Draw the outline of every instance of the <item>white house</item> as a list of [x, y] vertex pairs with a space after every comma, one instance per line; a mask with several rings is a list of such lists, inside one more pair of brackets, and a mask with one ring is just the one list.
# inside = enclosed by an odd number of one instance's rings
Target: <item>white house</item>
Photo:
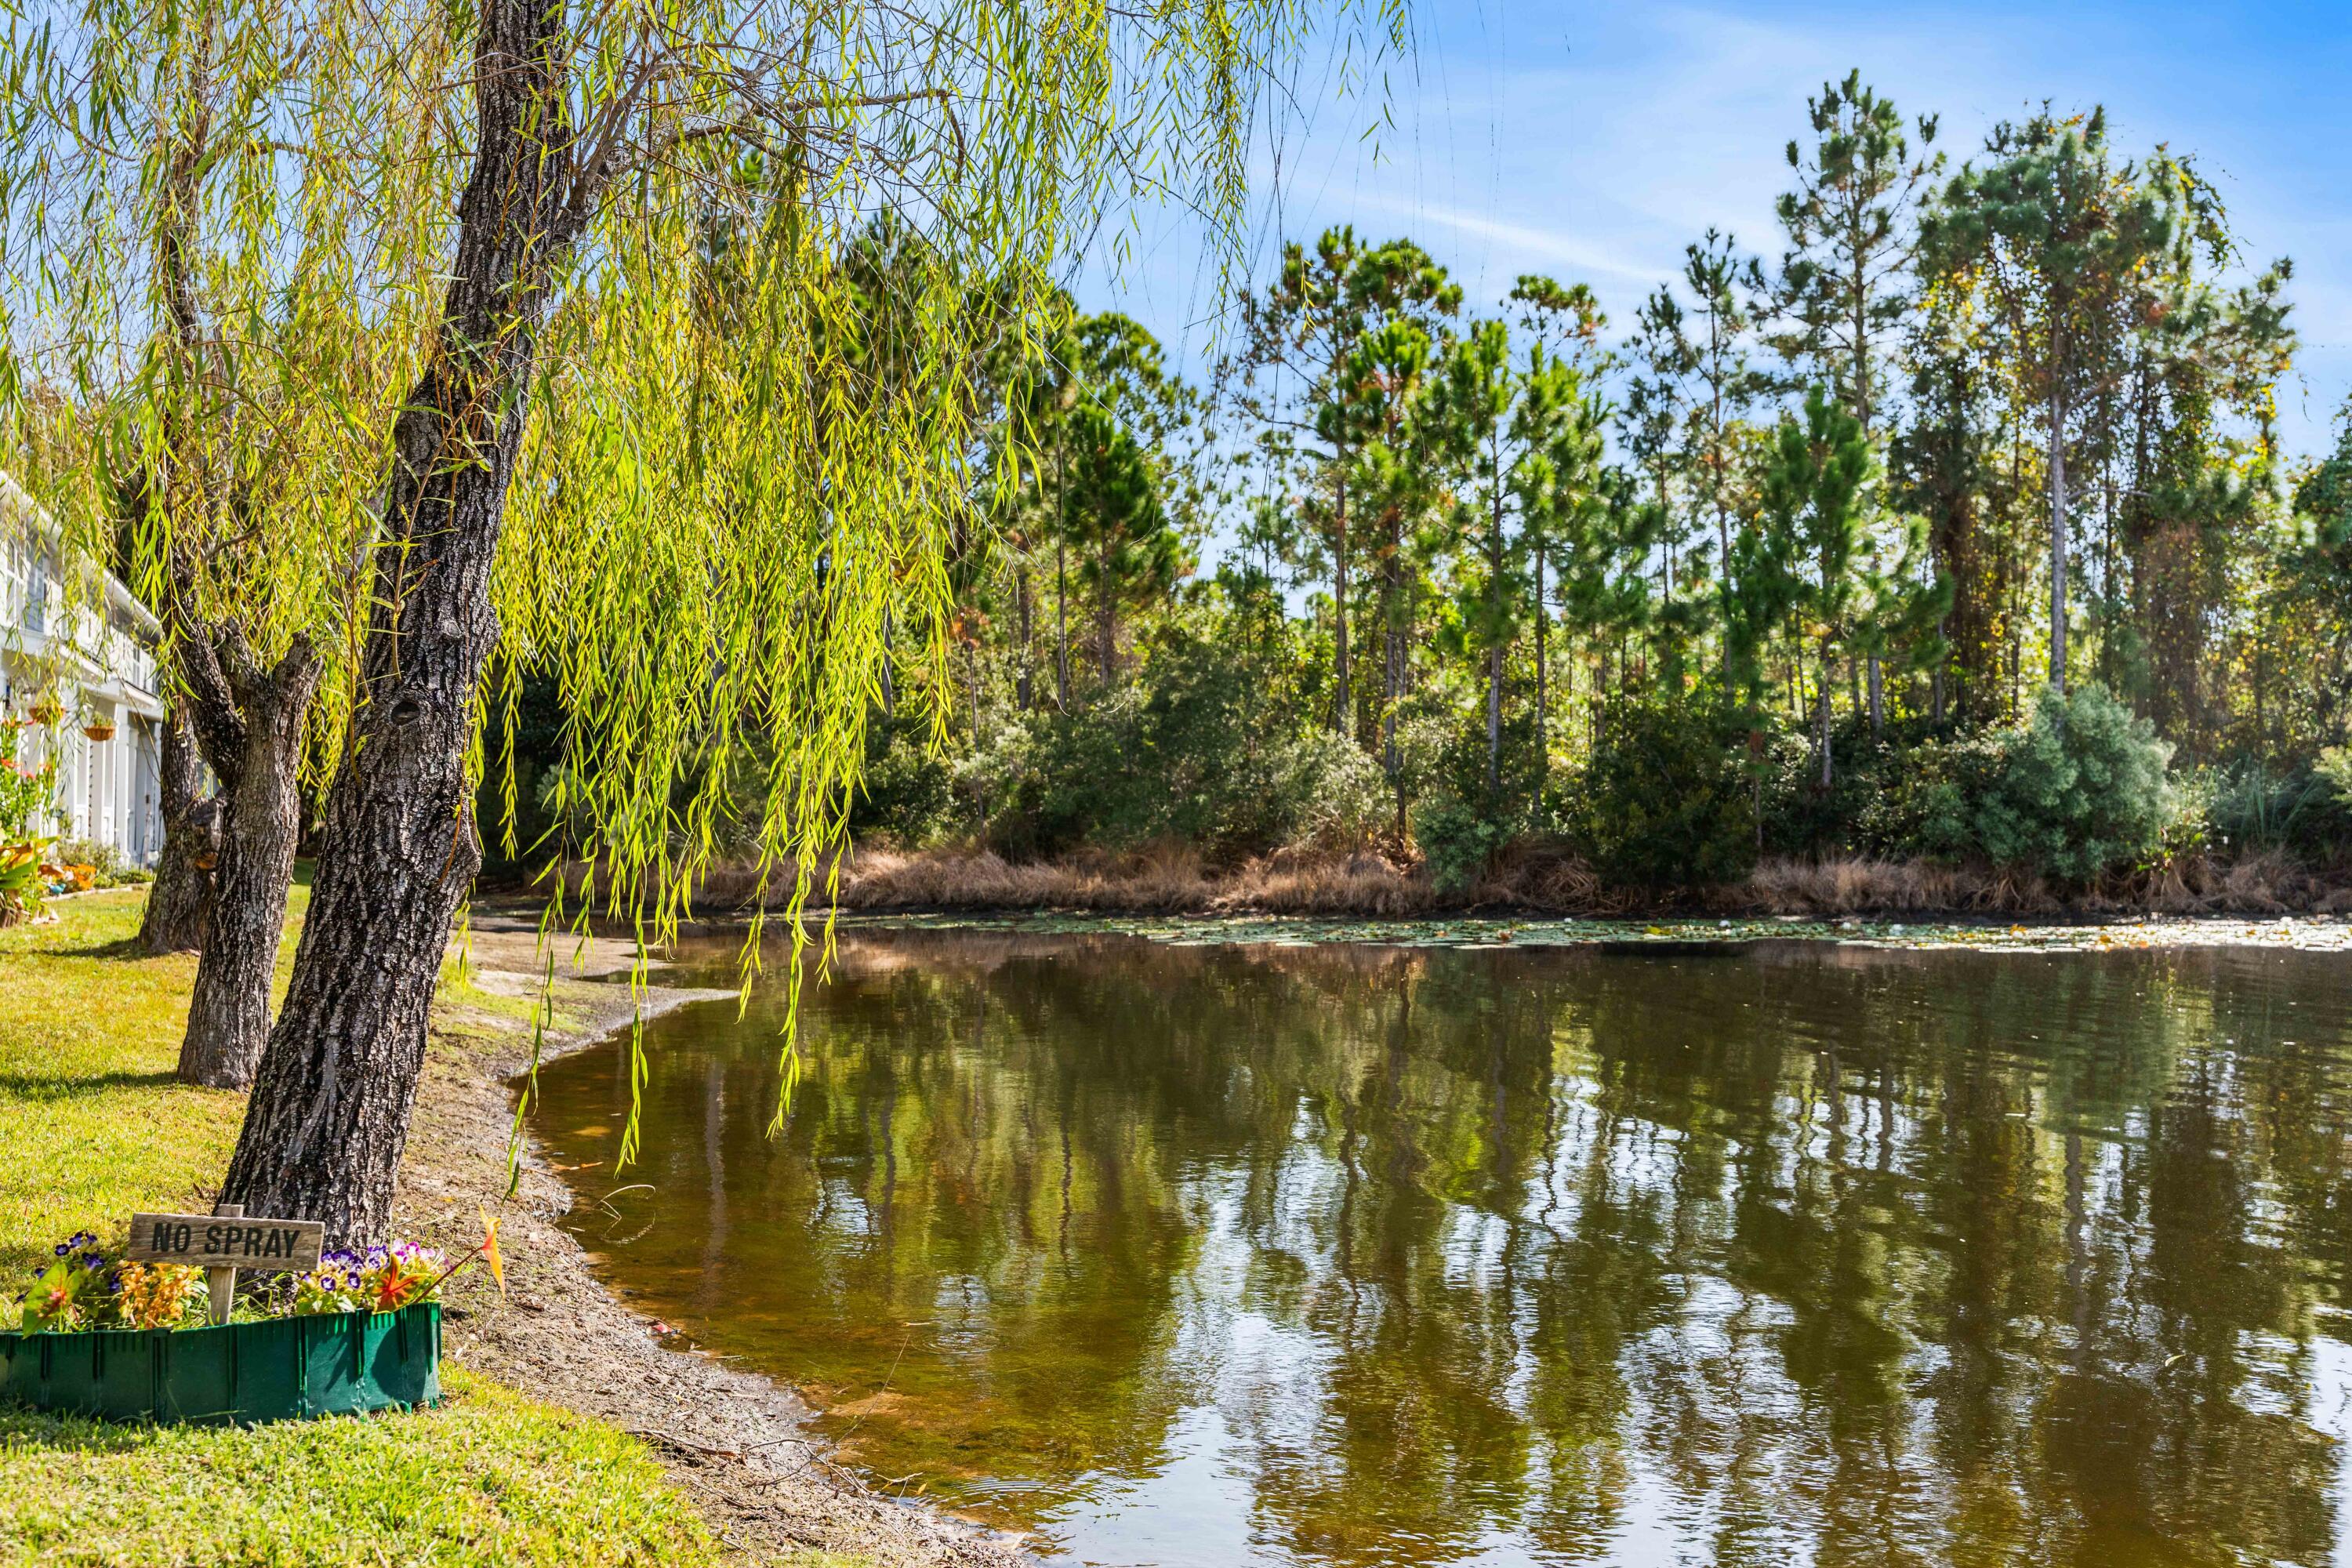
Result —
[[83, 556], [66, 562], [61, 533], [55, 522], [6, 473], [0, 473], [0, 711], [22, 723], [0, 738], [0, 747], [13, 742], [17, 764], [35, 768], [48, 755], [58, 759], [57, 835], [110, 843], [128, 864], [152, 867], [161, 851], [163, 831], [158, 790], [163, 707], [156, 691], [156, 619], [113, 574]]

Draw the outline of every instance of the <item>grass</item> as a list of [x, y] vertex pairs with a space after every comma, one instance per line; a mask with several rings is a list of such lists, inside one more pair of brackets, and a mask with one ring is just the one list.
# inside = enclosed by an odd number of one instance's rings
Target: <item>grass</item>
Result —
[[698, 1518], [642, 1445], [606, 1426], [530, 1401], [457, 1368], [444, 1369], [450, 1399], [438, 1410], [383, 1417], [289, 1422], [249, 1429], [121, 1426], [0, 1413], [0, 1549], [20, 1562], [60, 1564], [547, 1564], [696, 1563], [714, 1561], [714, 1549]]
[[[225, 1429], [116, 1426], [0, 1408], [0, 1563], [530, 1565], [705, 1564], [727, 1560], [644, 1444], [610, 1427], [445, 1364], [446, 1405], [430, 1412]], [[182, 1087], [173, 1078], [194, 965], [192, 956], [147, 958], [132, 946], [144, 895], [131, 889], [60, 901], [58, 922], [0, 932], [0, 1279], [20, 1279], [61, 1235], [85, 1226], [103, 1231], [136, 1208], [179, 1208], [215, 1184], [235, 1141], [243, 1096]], [[298, 886], [280, 964], [281, 985], [308, 889]], [[794, 1558], [795, 1568], [860, 1568], [852, 1558]]]
[[94, 1220], [118, 1223], [135, 1208], [183, 1208], [198, 1200], [197, 1187], [216, 1182], [231, 1151], [243, 1105], [241, 1094], [181, 1087], [173, 1079], [195, 965], [193, 954], [147, 958], [133, 949], [144, 894], [126, 889], [61, 901], [58, 923], [0, 931], [0, 1148], [9, 1152], [0, 1176], [0, 1278], [16, 1278], [63, 1235]]

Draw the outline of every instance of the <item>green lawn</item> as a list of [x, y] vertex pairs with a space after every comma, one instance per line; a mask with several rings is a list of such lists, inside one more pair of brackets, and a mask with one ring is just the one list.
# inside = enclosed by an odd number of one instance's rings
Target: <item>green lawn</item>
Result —
[[0, 1279], [14, 1279], [66, 1233], [122, 1219], [137, 1207], [184, 1208], [195, 1200], [197, 1184], [216, 1183], [233, 1145], [244, 1099], [241, 1094], [182, 1088], [173, 1079], [194, 966], [192, 954], [150, 959], [131, 952], [144, 894], [128, 889], [61, 901], [59, 923], [0, 931], [0, 1149], [9, 1152], [0, 1175]]
[[30, 1563], [214, 1564], [700, 1564], [716, 1559], [701, 1522], [641, 1444], [604, 1425], [545, 1406], [453, 1367], [446, 1368], [448, 1400], [440, 1410], [393, 1416], [290, 1422], [250, 1429], [131, 1426], [0, 1412], [0, 1557]]
[[[704, 1564], [722, 1560], [688, 1500], [668, 1484], [646, 1447], [615, 1430], [448, 1367], [445, 1406], [414, 1415], [289, 1423], [247, 1430], [117, 1426], [0, 1410], [0, 1563], [160, 1564]], [[194, 960], [137, 956], [130, 948], [143, 895], [132, 890], [62, 901], [59, 923], [0, 932], [0, 1279], [18, 1279], [66, 1232], [119, 1222], [135, 1207], [182, 1207], [217, 1180], [234, 1142], [242, 1097], [181, 1087], [172, 1079]]]

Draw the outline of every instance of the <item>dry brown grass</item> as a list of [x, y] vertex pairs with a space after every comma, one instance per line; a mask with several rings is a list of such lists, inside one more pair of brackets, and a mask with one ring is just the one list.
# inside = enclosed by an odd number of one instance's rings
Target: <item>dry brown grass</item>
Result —
[[1718, 908], [1771, 914], [1822, 915], [1911, 911], [2049, 916], [2063, 913], [2263, 914], [2336, 912], [2352, 906], [2352, 889], [2305, 868], [2273, 849], [2225, 862], [2201, 854], [2176, 857], [2155, 868], [2114, 875], [2084, 889], [2059, 889], [2038, 876], [1986, 866], [1952, 867], [1927, 861], [1848, 857], [1812, 861], [1767, 860], [1743, 884], [1717, 890], [1709, 901]]
[[[1474, 888], [1450, 896], [1439, 894], [1419, 865], [1401, 864], [1375, 852], [1284, 851], [1224, 869], [1208, 868], [1189, 847], [1161, 846], [1125, 855], [1096, 853], [1015, 863], [984, 848], [897, 849], [866, 846], [845, 856], [838, 866], [837, 908], [864, 911], [1060, 910], [1119, 914], [1270, 915], [1404, 918], [1463, 910], [1601, 917], [1696, 909], [1706, 912], [1834, 917], [1882, 912], [2050, 916], [2071, 912], [2234, 913], [2335, 912], [2352, 908], [2352, 887], [2315, 875], [2275, 851], [2223, 862], [2202, 856], [2180, 857], [2157, 868], [2112, 877], [2088, 889], [2060, 889], [2036, 875], [1995, 868], [1868, 857], [1768, 859], [1742, 883], [1673, 895], [1612, 888], [1574, 856], [1538, 846], [1515, 847]], [[787, 873], [761, 879], [755, 866], [721, 866], [706, 874], [693, 900], [698, 914], [720, 915], [785, 904], [791, 889]], [[574, 866], [566, 883], [576, 895], [583, 879]], [[811, 901], [824, 903], [824, 875]]]

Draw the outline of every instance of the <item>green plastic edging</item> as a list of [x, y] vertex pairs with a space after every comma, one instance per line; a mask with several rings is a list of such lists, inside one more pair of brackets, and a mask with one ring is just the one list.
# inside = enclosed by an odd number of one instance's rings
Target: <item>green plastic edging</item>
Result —
[[190, 1330], [142, 1330], [48, 1333], [0, 1332], [0, 1396], [47, 1412], [78, 1414], [118, 1420], [243, 1424], [436, 1405], [439, 1402], [440, 1306], [428, 1301], [394, 1312], [289, 1317]]

